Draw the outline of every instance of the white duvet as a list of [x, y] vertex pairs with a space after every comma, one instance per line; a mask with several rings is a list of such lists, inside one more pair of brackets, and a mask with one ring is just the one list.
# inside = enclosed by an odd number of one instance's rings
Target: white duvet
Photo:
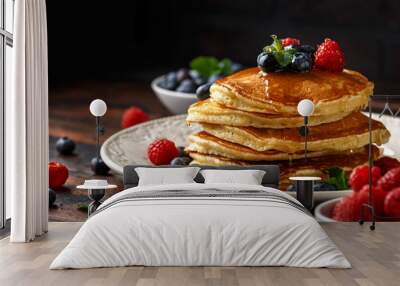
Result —
[[276, 189], [253, 185], [199, 184], [188, 184], [135, 187], [116, 194], [101, 205], [98, 213], [89, 218], [69, 244], [51, 264], [50, 269], [108, 267], [135, 265], [156, 266], [281, 266], [349, 268], [350, 264], [322, 229], [315, 219], [292, 205], [272, 200], [265, 200], [261, 198], [211, 197], [154, 198], [134, 200], [121, 200], [121, 198], [140, 192], [152, 191], [185, 190], [204, 192], [208, 190], [227, 191], [237, 191], [256, 190], [299, 203], [294, 199]]

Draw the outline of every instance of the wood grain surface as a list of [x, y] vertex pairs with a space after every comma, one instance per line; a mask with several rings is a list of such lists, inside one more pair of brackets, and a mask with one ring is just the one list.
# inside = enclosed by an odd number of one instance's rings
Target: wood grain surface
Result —
[[0, 240], [0, 285], [4, 286], [31, 285], [29, 286], [44, 285], [70, 286], [75, 285], [124, 285], [149, 286], [212, 285], [241, 286], [284, 285], [381, 285], [390, 286], [399, 285], [400, 261], [400, 223], [378, 223], [376, 231], [369, 231], [368, 225], [360, 226], [356, 223], [330, 223], [322, 225], [330, 237], [343, 252], [352, 264], [353, 269], [315, 269], [280, 267], [129, 267], [76, 270], [48, 270], [49, 265], [59, 252], [63, 249], [83, 223], [72, 223], [52, 222], [49, 226], [49, 233], [31, 243], [23, 244], [10, 244], [8, 238]]

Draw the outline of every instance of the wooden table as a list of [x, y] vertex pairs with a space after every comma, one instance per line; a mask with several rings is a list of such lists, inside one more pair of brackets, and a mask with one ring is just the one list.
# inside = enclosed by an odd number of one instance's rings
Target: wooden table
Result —
[[[57, 207], [50, 209], [49, 218], [53, 221], [84, 221], [87, 217], [87, 212], [78, 210], [78, 205], [85, 205], [90, 202], [86, 191], [75, 189], [80, 184], [86, 179], [99, 178], [108, 180], [110, 184], [116, 184], [120, 188], [107, 192], [106, 198], [122, 189], [122, 183], [121, 176], [110, 172], [110, 176], [94, 176], [90, 168], [90, 161], [96, 154], [95, 119], [89, 112], [89, 105], [92, 100], [98, 98], [105, 100], [108, 106], [108, 110], [102, 121], [106, 130], [105, 135], [101, 137], [101, 142], [121, 129], [120, 124], [122, 115], [125, 109], [131, 106], [137, 106], [141, 108], [153, 118], [157, 118], [170, 115], [158, 100], [151, 90], [148, 84], [142, 83], [91, 81], [86, 81], [55, 87], [50, 89], [49, 112], [50, 160], [59, 161], [68, 167], [70, 175], [66, 183], [62, 189], [56, 191], [57, 197], [56, 203]], [[56, 139], [63, 136], [67, 136], [75, 141], [78, 145], [73, 156], [60, 156], [55, 148]]]

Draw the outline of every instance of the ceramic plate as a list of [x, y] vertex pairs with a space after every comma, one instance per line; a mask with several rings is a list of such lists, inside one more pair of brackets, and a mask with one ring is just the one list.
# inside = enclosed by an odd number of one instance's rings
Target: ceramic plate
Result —
[[[195, 125], [189, 127], [185, 121], [186, 115], [177, 115], [154, 120], [144, 123], [119, 131], [106, 140], [102, 146], [101, 151], [101, 155], [106, 164], [113, 170], [118, 173], [122, 174], [123, 166], [130, 165], [150, 164], [147, 158], [147, 146], [157, 138], [167, 138], [175, 142], [177, 146], [185, 146], [187, 141], [187, 137], [192, 133], [200, 130], [199, 126]], [[384, 145], [384, 154], [398, 157], [400, 153], [400, 118], [394, 118], [390, 116], [383, 116], [380, 118], [374, 115], [374, 119], [382, 121], [390, 131], [392, 135], [391, 139], [388, 143]], [[348, 195], [351, 191], [323, 191], [315, 193], [315, 198], [317, 202], [340, 197]]]

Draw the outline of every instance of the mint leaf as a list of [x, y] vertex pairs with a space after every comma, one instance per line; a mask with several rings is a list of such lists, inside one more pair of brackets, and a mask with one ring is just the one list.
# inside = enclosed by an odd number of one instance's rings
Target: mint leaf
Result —
[[296, 49], [291, 48], [285, 49], [282, 44], [282, 41], [275, 35], [270, 35], [273, 40], [272, 44], [264, 47], [263, 50], [264, 52], [269, 53], [273, 55], [276, 61], [281, 68], [285, 68], [287, 66], [292, 62], [293, 56], [296, 52]]
[[226, 58], [223, 58], [219, 63], [220, 72], [219, 73], [223, 75], [228, 75], [232, 73], [232, 61], [230, 59]]
[[88, 204], [83, 203], [79, 203], [77, 206], [77, 209], [80, 211], [87, 212], [88, 210]]
[[328, 179], [324, 181], [329, 184], [334, 185], [339, 190], [347, 189], [349, 188], [347, 178], [345, 172], [342, 168], [338, 167], [332, 167], [325, 170], [326, 171], [324, 172], [328, 174]]
[[219, 65], [219, 61], [214, 57], [211, 57], [201, 56], [192, 60], [190, 64], [191, 69], [195, 70], [203, 77], [207, 78], [211, 76], [219, 73], [221, 69]]

